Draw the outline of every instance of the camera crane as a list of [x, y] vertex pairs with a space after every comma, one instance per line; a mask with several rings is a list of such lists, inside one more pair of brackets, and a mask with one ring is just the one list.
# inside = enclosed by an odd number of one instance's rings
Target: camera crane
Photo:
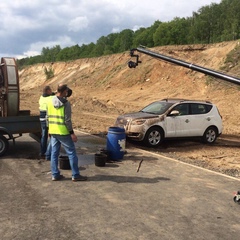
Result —
[[240, 78], [234, 77], [220, 72], [203, 67], [174, 58], [161, 54], [148, 50], [142, 47], [138, 47], [130, 50], [130, 56], [136, 58], [136, 61], [129, 61], [128, 63], [128, 67], [131, 68], [136, 68], [141, 61], [139, 61], [139, 55], [135, 54], [136, 51], [140, 52], [158, 59], [162, 60], [178, 65], [203, 73], [207, 75], [221, 79], [225, 81], [230, 82], [235, 84], [240, 85]]

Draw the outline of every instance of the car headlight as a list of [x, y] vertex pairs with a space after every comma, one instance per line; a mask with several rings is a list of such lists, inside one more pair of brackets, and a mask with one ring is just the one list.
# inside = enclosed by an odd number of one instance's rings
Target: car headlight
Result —
[[133, 125], [141, 125], [147, 121], [144, 119], [137, 119], [135, 120], [134, 120], [130, 123]]

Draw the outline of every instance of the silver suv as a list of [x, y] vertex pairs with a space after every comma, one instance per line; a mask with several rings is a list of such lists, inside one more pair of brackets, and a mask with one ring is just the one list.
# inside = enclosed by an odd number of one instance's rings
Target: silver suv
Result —
[[216, 106], [208, 101], [201, 101], [178, 99], [164, 99], [152, 103], [142, 109], [141, 111], [122, 115], [118, 117], [115, 123], [115, 126], [124, 128], [127, 137], [133, 140], [140, 141], [144, 141], [146, 145], [153, 147], [158, 147], [164, 139], [173, 138], [200, 137], [206, 143], [213, 143], [222, 132], [222, 118]]

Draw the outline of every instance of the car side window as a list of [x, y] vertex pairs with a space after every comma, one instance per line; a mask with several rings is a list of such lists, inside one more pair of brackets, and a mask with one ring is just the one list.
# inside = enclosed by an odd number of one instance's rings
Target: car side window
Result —
[[172, 109], [175, 110], [179, 111], [179, 116], [186, 115], [190, 114], [189, 113], [189, 106], [188, 108], [189, 104], [185, 103], [186, 104], [179, 104]]
[[190, 104], [191, 114], [205, 114], [210, 111], [212, 107], [209, 105], [198, 103], [192, 103]]

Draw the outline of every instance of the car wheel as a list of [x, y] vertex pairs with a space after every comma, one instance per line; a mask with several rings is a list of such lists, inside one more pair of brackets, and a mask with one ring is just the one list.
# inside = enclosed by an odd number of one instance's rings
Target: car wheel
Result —
[[5, 154], [9, 147], [9, 143], [7, 139], [5, 139], [7, 138], [1, 135], [0, 136], [0, 156], [3, 156]]
[[156, 147], [160, 145], [163, 139], [163, 132], [160, 128], [156, 127], [153, 127], [149, 129], [145, 135], [144, 142], [145, 142], [147, 146], [152, 147]]
[[214, 127], [209, 127], [205, 132], [203, 136], [203, 141], [206, 143], [210, 143], [210, 144], [215, 142], [217, 138], [218, 134], [217, 129]]

